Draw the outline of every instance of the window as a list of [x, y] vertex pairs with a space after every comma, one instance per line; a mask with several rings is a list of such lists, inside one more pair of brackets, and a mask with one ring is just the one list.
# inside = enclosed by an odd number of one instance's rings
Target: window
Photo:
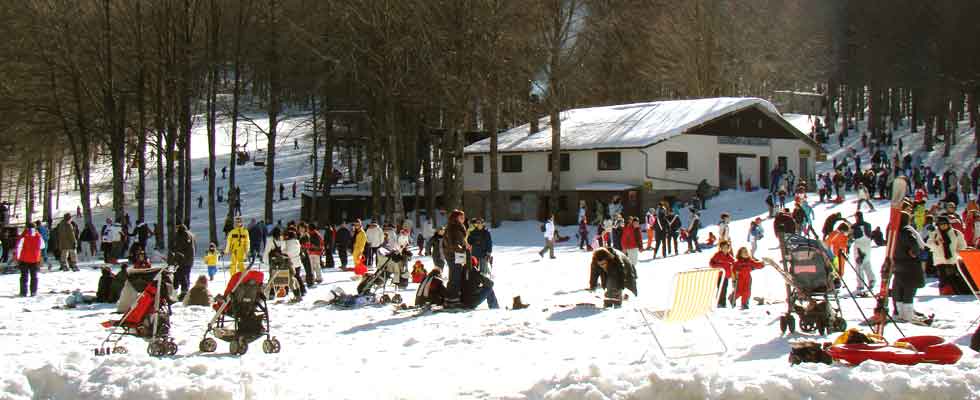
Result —
[[598, 170], [602, 171], [606, 171], [621, 170], [621, 152], [598, 152], [597, 157], [598, 162], [597, 164]]
[[[564, 172], [570, 170], [570, 155], [567, 153], [560, 153], [560, 161], [559, 159], [560, 167], [560, 171]], [[550, 173], [552, 169], [552, 154], [549, 152], [547, 162], [547, 169]]]
[[676, 152], [666, 151], [666, 169], [671, 170], [688, 170], [688, 152]]
[[474, 156], [473, 159], [473, 172], [476, 174], [481, 174], [484, 172], [483, 157], [484, 156]]
[[507, 173], [517, 173], [522, 172], [522, 155], [503, 155], [502, 158], [502, 172]]

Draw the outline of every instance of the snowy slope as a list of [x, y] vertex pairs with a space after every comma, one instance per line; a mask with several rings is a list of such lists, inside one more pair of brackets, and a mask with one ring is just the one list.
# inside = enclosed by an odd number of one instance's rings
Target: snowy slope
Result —
[[[475, 312], [413, 316], [379, 306], [344, 311], [314, 304], [336, 286], [354, 291], [349, 272], [332, 272], [298, 305], [272, 305], [273, 333], [283, 344], [282, 354], [264, 355], [255, 343], [244, 357], [227, 356], [227, 344], [219, 343], [218, 354], [199, 354], [196, 346], [212, 313], [202, 308], [175, 306], [173, 333], [181, 348], [176, 357], [157, 359], [147, 357], [142, 340], [125, 338], [131, 354], [94, 357], [91, 351], [106, 334], [98, 323], [113, 317], [113, 307], [101, 305], [69, 310], [50, 309], [66, 296], [48, 290], [95, 289], [99, 272], [88, 268], [78, 273], [42, 273], [40, 297], [29, 299], [16, 298], [17, 275], [0, 275], [0, 399], [138, 399], [423, 398], [588, 399], [625, 398], [908, 399], [980, 399], [980, 355], [965, 347], [969, 340], [967, 326], [980, 312], [977, 300], [966, 296], [940, 297], [933, 281], [919, 292], [918, 309], [938, 313], [934, 327], [901, 326], [906, 334], [938, 334], [963, 346], [965, 356], [957, 365], [901, 367], [870, 362], [856, 368], [816, 365], [788, 366], [789, 338], [779, 336], [778, 319], [786, 304], [754, 306], [748, 311], [722, 309], [714, 317], [730, 349], [725, 355], [668, 363], [660, 359], [636, 308], [665, 306], [670, 301], [670, 281], [674, 272], [706, 265], [711, 252], [652, 260], [649, 251], [640, 254], [638, 295], [620, 309], [602, 311], [565, 305], [600, 301], [586, 290], [589, 254], [567, 243], [558, 247], [558, 260], [539, 260], [540, 234], [536, 223], [507, 223], [493, 231], [496, 293], [503, 306], [518, 294], [532, 307], [518, 311], [481, 309]], [[702, 221], [712, 224], [726, 211], [733, 214], [732, 233], [738, 247], [744, 245], [750, 219], [766, 214], [762, 193], [726, 192], [709, 202]], [[300, 179], [308, 173], [307, 148], [293, 152], [291, 139], [282, 148], [281, 180]], [[777, 301], [785, 297], [782, 279], [769, 268], [754, 272], [753, 294]], [[716, 345], [702, 325], [687, 333], [667, 326], [665, 336], [672, 345], [694, 342], [704, 346]], [[261, 196], [261, 173], [249, 166], [242, 169], [242, 187], [247, 199]], [[832, 212], [854, 213], [851, 201], [838, 205], [816, 205], [817, 222]], [[769, 220], [757, 256], [777, 256]], [[276, 203], [276, 213], [286, 220], [298, 214], [298, 200]], [[875, 202], [878, 212], [865, 214], [872, 225], [883, 226], [887, 219], [885, 202]], [[841, 302], [850, 326], [862, 319], [853, 301]], [[259, 200], [245, 200], [245, 216], [261, 216]], [[206, 237], [206, 227], [197, 209], [193, 229]], [[965, 144], [956, 147], [956, 157], [968, 157], [973, 149]], [[221, 272], [211, 287], [212, 293], [223, 287], [227, 276]], [[884, 248], [875, 248], [872, 255], [875, 266], [884, 258]], [[194, 178], [195, 195], [206, 186], [198, 173]], [[866, 313], [873, 307], [873, 299], [857, 300]], [[205, 147], [200, 131], [195, 131], [195, 147]], [[194, 171], [201, 171], [207, 159], [195, 159]], [[894, 326], [885, 330], [889, 339], [899, 338]], [[854, 271], [847, 271], [846, 282], [854, 288]], [[563, 234], [573, 234], [573, 227], [563, 227]], [[412, 299], [414, 287], [401, 295]], [[204, 273], [199, 264], [192, 275]]]

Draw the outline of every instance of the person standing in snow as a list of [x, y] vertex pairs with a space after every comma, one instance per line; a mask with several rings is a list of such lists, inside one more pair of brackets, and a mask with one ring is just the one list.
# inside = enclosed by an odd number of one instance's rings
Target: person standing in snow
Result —
[[545, 222], [542, 230], [543, 236], [545, 243], [543, 248], [539, 252], [539, 257], [543, 258], [545, 252], [549, 252], [550, 259], [555, 259], [554, 250], [555, 227], [553, 220], [553, 216], [549, 216]]
[[900, 228], [894, 246], [894, 256], [893, 275], [891, 291], [895, 301], [898, 316], [897, 320], [901, 322], [910, 322], [918, 324], [924, 323], [924, 318], [914, 310], [914, 301], [917, 290], [925, 285], [924, 271], [919, 256], [925, 245], [921, 240], [911, 223], [912, 217], [906, 212], [902, 212], [899, 224]]
[[352, 236], [350, 229], [348, 227], [346, 221], [339, 226], [336, 232], [335, 246], [339, 260], [341, 264], [341, 269], [347, 269], [348, 255], [347, 256], [348, 250], [351, 246]]
[[622, 214], [623, 210], [623, 206], [621, 200], [619, 196], [614, 196], [611, 203], [609, 204], [608, 209], [609, 213], [609, 217], [614, 219]]
[[474, 228], [467, 237], [467, 241], [471, 248], [472, 256], [476, 258], [477, 262], [477, 268], [481, 274], [491, 277], [491, 270], [490, 261], [492, 257], [493, 244], [491, 234], [485, 227], [483, 219], [479, 218], [475, 218], [472, 222]]
[[863, 183], [858, 183], [857, 190], [857, 195], [858, 199], [857, 206], [857, 211], [860, 212], [862, 203], [867, 203], [871, 211], [874, 212], [875, 208], [870, 201], [871, 196], [866, 187]]
[[321, 266], [321, 260], [324, 250], [326, 247], [324, 238], [315, 223], [309, 223], [307, 232], [309, 245], [306, 250], [309, 258], [310, 268], [313, 274], [313, 278], [314, 283], [319, 284], [323, 282]]
[[864, 293], [873, 291], [877, 289], [877, 276], [872, 268], [870, 259], [872, 245], [873, 243], [871, 237], [872, 230], [871, 225], [864, 220], [862, 212], [859, 211], [854, 214], [855, 220], [851, 227], [853, 243], [852, 252], [855, 258], [858, 277], [858, 288], [856, 293]]
[[297, 185], [296, 181], [293, 181], [292, 186], [292, 198], [295, 199], [297, 195]]
[[62, 271], [66, 271], [70, 268], [73, 271], [78, 272], [77, 261], [78, 256], [76, 250], [79, 235], [78, 234], [77, 227], [72, 221], [72, 215], [68, 212], [56, 228], [55, 233], [58, 239], [58, 244], [60, 251], [60, 263]]
[[755, 253], [758, 247], [758, 241], [764, 237], [764, 230], [761, 225], [762, 219], [757, 217], [750, 224], [747, 240], [750, 242], [750, 255], [755, 259]]
[[173, 257], [172, 262], [178, 267], [174, 277], [174, 290], [179, 292], [178, 299], [182, 300], [190, 288], [190, 274], [194, 263], [196, 246], [195, 239], [192, 233], [182, 223], [176, 226], [176, 232], [174, 236]]
[[763, 263], [751, 257], [747, 248], [742, 247], [738, 250], [736, 259], [732, 266], [733, 274], [735, 278], [735, 292], [732, 300], [733, 304], [736, 300], [741, 299], [741, 310], [748, 310], [748, 303], [751, 298], [751, 286], [752, 282], [751, 275], [751, 271], [762, 268]]
[[970, 175], [965, 171], [961, 173], [959, 181], [959, 188], [963, 196], [963, 202], [965, 203], [969, 201], [972, 188], [972, 181]]
[[668, 223], [667, 227], [668, 231], [668, 251], [672, 247], [673, 251], [673, 255], [678, 255], [679, 253], [678, 237], [681, 229], [681, 222], [679, 216], [674, 213], [672, 209], [668, 208], [666, 216]]
[[370, 251], [367, 241], [367, 237], [365, 232], [362, 227], [363, 227], [362, 222], [359, 220], [354, 223], [352, 234], [353, 237], [352, 242], [352, 258], [356, 268], [361, 262], [362, 255], [365, 259], [364, 264], [367, 265], [367, 260], [364, 254], [366, 250]]
[[579, 246], [580, 250], [585, 250], [592, 251], [592, 247], [590, 241], [589, 228], [587, 218], [581, 218], [579, 221], [578, 233], [579, 241]]
[[[446, 257], [449, 264], [449, 284], [447, 288], [446, 301], [448, 307], [459, 307], [461, 304], [461, 292], [463, 281], [463, 276], [465, 269], [469, 264], [469, 260], [471, 247], [466, 241], [465, 214], [462, 210], [453, 210], [449, 216], [449, 221], [446, 230], [446, 236], [443, 242], [443, 252]], [[554, 231], [552, 227], [552, 236]]]
[[934, 264], [938, 273], [940, 294], [971, 294], [970, 288], [959, 274], [957, 264], [960, 260], [959, 252], [968, 247], [963, 234], [959, 231], [952, 228], [948, 217], [940, 216], [935, 219], [937, 228], [931, 232], [926, 243], [931, 252]]
[[686, 242], [688, 248], [687, 253], [702, 252], [698, 240], [698, 234], [701, 227], [699, 211], [695, 207], [691, 206], [689, 210], [691, 217], [687, 230]]
[[244, 262], [250, 247], [250, 240], [249, 233], [243, 224], [242, 217], [235, 217], [234, 222], [235, 226], [228, 234], [226, 240], [226, 247], [224, 251], [224, 255], [230, 255], [230, 259], [229, 272], [233, 275], [239, 272], [243, 272], [245, 268]]
[[37, 275], [42, 260], [41, 253], [45, 246], [45, 242], [33, 223], [27, 223], [26, 228], [17, 240], [17, 243], [15, 248], [14, 259], [18, 262], [20, 271], [20, 297], [27, 297], [29, 288], [29, 293], [31, 297], [37, 296], [38, 282]]
[[[653, 208], [649, 208], [645, 216], [647, 239], [646, 243], [645, 250], [653, 250], [655, 246], [653, 246], [655, 239], [655, 226], [657, 221], [655, 211]], [[643, 246], [641, 246], [641, 250], [644, 250]]]
[[441, 270], [445, 269], [445, 259], [443, 255], [442, 244], [444, 237], [445, 231], [444, 227], [438, 227], [429, 239], [427, 245], [430, 249], [430, 253], [434, 264], [437, 268]]
[[621, 236], [621, 247], [633, 265], [638, 264], [639, 251], [639, 247], [642, 243], [642, 239], [640, 235], [639, 222], [635, 217], [630, 217], [629, 221], [626, 225]]
[[370, 266], [374, 265], [375, 256], [378, 250], [382, 245], [384, 241], [384, 232], [376, 223], [372, 222], [368, 226], [366, 230], [364, 231], [367, 244], [364, 251], [365, 255], [365, 265]]
[[[727, 305], [729, 281], [732, 276], [732, 268], [735, 261], [733, 256], [730, 242], [720, 241], [718, 251], [712, 257], [709, 263], [710, 267], [721, 269], [723, 272], [718, 282], [719, 288], [718, 308], [725, 308]], [[734, 302], [731, 304], [734, 306]]]
[[586, 219], [587, 215], [586, 203], [583, 199], [581, 202], [580, 200], [580, 206], [578, 212], [578, 222], [581, 222]]
[[285, 187], [283, 183], [280, 183], [279, 190], [279, 199], [280, 201], [284, 201], [285, 199], [284, 193], [285, 189]]
[[726, 241], [731, 242], [731, 238], [729, 225], [730, 221], [730, 214], [726, 212], [722, 212], [720, 216], [719, 229], [718, 237], [719, 241]]

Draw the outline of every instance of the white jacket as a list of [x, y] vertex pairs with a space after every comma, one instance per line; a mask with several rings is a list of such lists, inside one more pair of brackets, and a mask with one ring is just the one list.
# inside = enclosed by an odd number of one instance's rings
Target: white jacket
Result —
[[365, 230], [366, 239], [369, 246], [374, 247], [378, 247], [382, 245], [384, 238], [382, 229], [376, 226], [371, 226]]
[[955, 229], [950, 228], [949, 233], [951, 243], [950, 247], [952, 258], [947, 259], [944, 252], [941, 233], [938, 228], [931, 232], [927, 241], [927, 245], [931, 251], [934, 265], [943, 265], [956, 264], [959, 257], [959, 251], [967, 247], [966, 242], [962, 233]]
[[411, 239], [409, 235], [403, 234], [399, 234], [397, 237], [397, 247], [401, 249], [407, 248], [410, 244], [411, 243]]
[[548, 220], [545, 224], [545, 230], [543, 233], [543, 237], [546, 239], [554, 239], [555, 232], [555, 228], [554, 224], [552, 220]]
[[723, 221], [719, 223], [719, 239], [718, 237], [719, 242], [724, 241], [732, 242], [731, 241], [729, 226], [728, 222]]
[[869, 200], [870, 196], [866, 188], [863, 185], [858, 187], [858, 198], [861, 200]]
[[115, 242], [122, 241], [122, 229], [120, 225], [116, 223], [112, 223], [114, 224], [107, 226], [105, 233], [102, 238], [102, 242]]
[[299, 241], [295, 239], [283, 240], [269, 238], [266, 242], [266, 244], [263, 255], [263, 260], [267, 266], [269, 263], [269, 255], [272, 250], [273, 249], [278, 246], [284, 255], [286, 255], [290, 260], [293, 268], [301, 268], [303, 264], [300, 256], [301, 248]]

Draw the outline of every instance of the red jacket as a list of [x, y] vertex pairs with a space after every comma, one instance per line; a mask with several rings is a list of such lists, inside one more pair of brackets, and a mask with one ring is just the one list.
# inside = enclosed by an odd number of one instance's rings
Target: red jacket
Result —
[[639, 245], [642, 241], [639, 230], [638, 228], [628, 227], [623, 230], [621, 241], [622, 248], [625, 250], [630, 249], [639, 248]]
[[710, 259], [709, 265], [713, 268], [719, 268], [724, 270], [724, 276], [726, 279], [731, 278], [732, 270], [733, 265], [735, 260], [731, 254], [719, 251]]
[[763, 263], [757, 260], [750, 258], [734, 260], [733, 269], [736, 274], [748, 273], [752, 270], [756, 269], [760, 269], [763, 267]]
[[39, 232], [34, 229], [26, 231], [19, 237], [16, 249], [17, 261], [27, 264], [37, 264], [41, 262], [41, 249], [43, 249], [45, 245], [44, 241]]
[[310, 238], [308, 242], [308, 247], [307, 251], [309, 255], [314, 256], [318, 256], [322, 255], [323, 247], [323, 238], [318, 230], [311, 230], [309, 234]]

